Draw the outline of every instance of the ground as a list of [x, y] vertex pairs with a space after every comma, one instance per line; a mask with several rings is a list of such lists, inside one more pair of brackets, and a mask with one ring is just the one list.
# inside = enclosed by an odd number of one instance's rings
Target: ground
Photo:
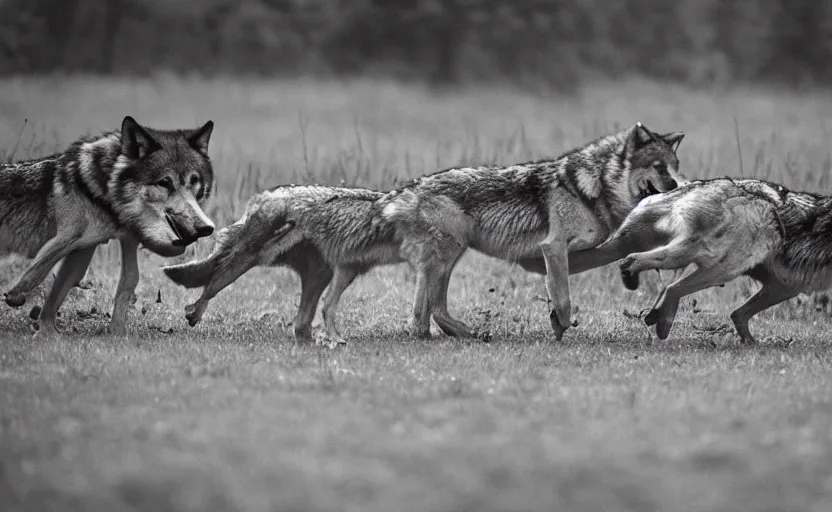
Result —
[[[212, 302], [201, 325], [189, 329], [182, 309], [197, 295], [165, 281], [159, 256], [142, 255], [142, 280], [126, 339], [95, 334], [106, 324], [118, 270], [117, 246], [99, 249], [87, 278], [90, 289], [74, 289], [61, 311], [65, 336], [52, 342], [33, 338], [27, 312], [43, 300], [37, 295], [21, 310], [0, 306], [0, 510], [397, 510], [824, 511], [832, 508], [832, 391], [829, 319], [809, 302], [795, 300], [759, 315], [750, 326], [763, 344], [740, 349], [726, 315], [757, 287], [746, 279], [687, 298], [668, 341], [657, 341], [637, 317], [661, 286], [657, 275], [648, 276], [640, 292], [625, 291], [612, 266], [571, 278], [578, 325], [559, 344], [550, 336], [542, 277], [477, 254], [467, 254], [453, 276], [450, 299], [452, 312], [491, 335], [488, 343], [448, 339], [416, 340], [405, 333], [415, 276], [405, 265], [376, 269], [345, 293], [340, 321], [350, 344], [338, 351], [293, 343], [290, 323], [299, 299], [299, 280], [287, 270], [255, 268]], [[218, 194], [207, 210], [220, 226], [234, 220], [253, 191], [284, 182], [344, 183], [385, 188], [412, 176], [460, 163], [515, 162], [558, 154], [606, 132], [639, 120], [655, 131], [686, 131], [678, 156], [688, 178], [739, 174], [769, 178], [795, 188], [824, 192], [830, 187], [830, 94], [752, 90], [698, 91], [640, 81], [589, 87], [576, 96], [537, 97], [498, 89], [436, 93], [390, 83], [240, 82], [162, 77], [142, 82], [52, 77], [0, 81], [0, 150], [19, 159], [57, 151], [84, 133], [116, 128], [125, 114], [157, 128], [196, 126], [211, 118], [217, 123], [210, 149], [218, 176]], [[0, 263], [0, 289], [7, 289], [27, 261], [12, 256]], [[203, 241], [176, 262], [210, 251], [211, 241]]]

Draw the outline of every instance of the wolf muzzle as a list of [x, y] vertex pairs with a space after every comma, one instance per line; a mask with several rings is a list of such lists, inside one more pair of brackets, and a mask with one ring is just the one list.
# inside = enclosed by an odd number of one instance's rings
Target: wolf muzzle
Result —
[[179, 221], [175, 215], [166, 212], [165, 217], [168, 224], [171, 229], [178, 238], [171, 243], [175, 246], [187, 246], [199, 239], [199, 238], [206, 237], [212, 234], [214, 230], [214, 226], [210, 224], [206, 224], [201, 222], [195, 223], [192, 226], [188, 226], [184, 223]]

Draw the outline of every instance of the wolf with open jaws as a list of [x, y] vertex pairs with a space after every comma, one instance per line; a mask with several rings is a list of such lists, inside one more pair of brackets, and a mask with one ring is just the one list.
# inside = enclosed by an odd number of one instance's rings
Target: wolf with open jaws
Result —
[[401, 262], [400, 241], [392, 224], [384, 220], [381, 214], [383, 193], [359, 188], [287, 185], [257, 194], [249, 200], [244, 215], [233, 224], [219, 231], [213, 252], [207, 258], [162, 268], [167, 276], [175, 282], [189, 288], [204, 287], [198, 301], [186, 307], [186, 318], [192, 326], [200, 321], [209, 302], [216, 294], [255, 266], [288, 266], [300, 275], [301, 283], [301, 301], [294, 323], [295, 338], [308, 340], [312, 337], [311, 324], [320, 298], [329, 284], [321, 309], [329, 345], [345, 343], [337, 328], [336, 315], [341, 295], [356, 277], [368, 271], [374, 266]]
[[392, 194], [384, 210], [385, 219], [394, 223], [403, 235], [403, 256], [423, 272], [418, 277], [413, 327], [417, 335], [429, 335], [430, 315], [447, 335], [471, 337], [473, 333], [465, 324], [451, 317], [447, 310], [447, 291], [452, 270], [465, 250], [469, 247], [494, 257], [516, 262], [528, 270], [546, 274], [548, 294], [554, 306], [550, 313], [551, 325], [559, 341], [571, 322], [568, 254], [597, 246], [613, 232], [640, 200], [649, 195], [674, 189], [680, 181], [676, 151], [685, 134], [678, 132], [659, 135], [638, 123], [628, 129], [596, 140], [555, 159], [502, 167], [455, 168], [419, 178]]
[[656, 324], [657, 337], [665, 340], [671, 329], [681, 297], [724, 283], [744, 274], [763, 284], [761, 289], [730, 315], [742, 343], [757, 344], [748, 327], [749, 320], [757, 313], [800, 294], [827, 289], [832, 286], [832, 197], [792, 191], [780, 185], [759, 180], [722, 178], [704, 181], [695, 181], [671, 192], [647, 198], [638, 205], [609, 240], [595, 249], [574, 254], [577, 271], [621, 259], [622, 278], [629, 289], [638, 288], [640, 272], [650, 269], [683, 269], [693, 263], [697, 265], [663, 289], [645, 320], [648, 325]]
[[57, 333], [55, 322], [57, 311], [69, 291], [84, 275], [97, 246], [114, 238], [120, 239], [122, 265], [110, 326], [111, 334], [125, 334], [127, 316], [139, 277], [137, 254], [139, 245], [165, 257], [183, 254], [187, 245], [213, 232], [214, 225], [200, 207], [211, 195], [213, 171], [207, 150], [214, 123], [210, 121], [197, 130], [157, 130], [141, 126], [132, 117], [126, 116], [120, 130], [78, 140], [61, 153], [35, 160], [0, 165], [0, 254], [18, 253], [34, 258], [25, 272], [5, 295], [5, 302], [12, 307], [21, 307], [31, 292], [42, 283], [54, 266], [63, 261], [40, 314], [40, 332], [47, 336]]

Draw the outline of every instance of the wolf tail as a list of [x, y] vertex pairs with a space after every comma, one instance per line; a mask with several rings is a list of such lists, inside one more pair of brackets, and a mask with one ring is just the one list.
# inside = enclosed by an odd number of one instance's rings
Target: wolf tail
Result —
[[57, 225], [53, 209], [50, 206], [48, 198], [51, 197], [52, 177], [57, 165], [53, 159], [6, 165], [0, 162], [0, 256], [16, 252], [32, 259], [44, 244], [55, 235]]
[[213, 273], [214, 263], [213, 258], [209, 257], [200, 260], [196, 260], [182, 264], [163, 267], [163, 271], [167, 277], [176, 283], [187, 288], [196, 288], [203, 287], [209, 283]]
[[231, 225], [221, 230], [216, 236], [216, 240], [214, 248], [211, 254], [204, 258], [180, 264], [167, 266], [163, 267], [162, 269], [166, 276], [176, 283], [187, 288], [197, 288], [206, 286], [212, 279], [217, 259], [223, 254], [235, 225]]

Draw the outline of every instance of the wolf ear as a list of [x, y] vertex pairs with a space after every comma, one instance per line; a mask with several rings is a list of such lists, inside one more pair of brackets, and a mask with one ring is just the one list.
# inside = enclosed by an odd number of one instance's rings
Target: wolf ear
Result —
[[670, 145], [674, 152], [676, 152], [679, 146], [685, 135], [684, 132], [673, 132], [661, 135], [659, 136], [669, 145]]
[[126, 116], [123, 121], [121, 131], [122, 154], [134, 160], [144, 157], [161, 147], [157, 141], [149, 134], [147, 130], [140, 125], [130, 116]]
[[626, 147], [628, 154], [632, 154], [642, 147], [657, 140], [656, 135], [644, 126], [641, 122], [637, 122], [628, 132], [626, 142]]
[[193, 134], [188, 137], [188, 141], [191, 146], [202, 153], [207, 153], [208, 145], [214, 124], [213, 122], [209, 120], [200, 128], [196, 130]]

